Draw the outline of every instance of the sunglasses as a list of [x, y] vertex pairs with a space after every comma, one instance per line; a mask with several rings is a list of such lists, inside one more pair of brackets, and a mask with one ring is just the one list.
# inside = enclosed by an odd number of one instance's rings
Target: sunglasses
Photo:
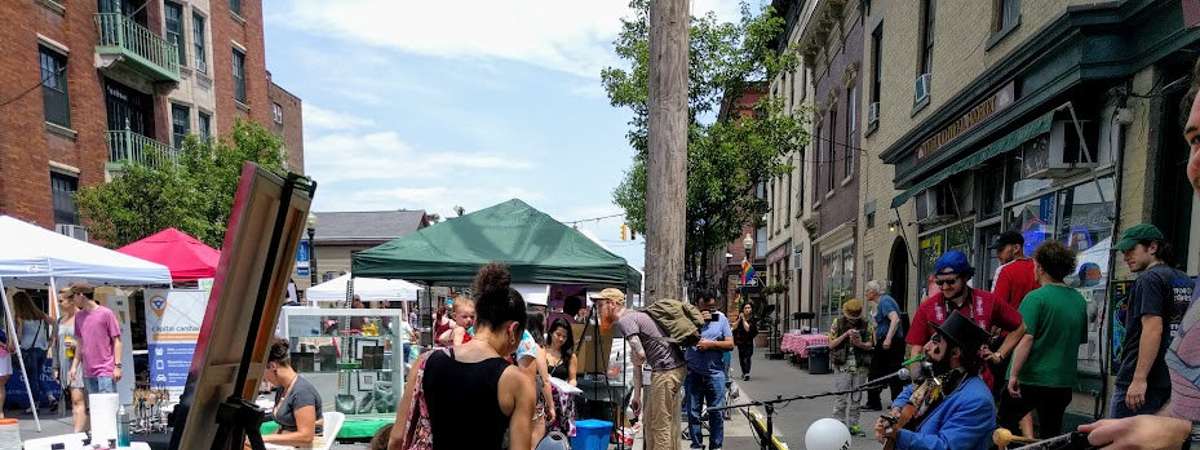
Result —
[[935, 280], [935, 284], [939, 286], [945, 286], [957, 284], [958, 280], [957, 278], [953, 278], [951, 279], [937, 279]]

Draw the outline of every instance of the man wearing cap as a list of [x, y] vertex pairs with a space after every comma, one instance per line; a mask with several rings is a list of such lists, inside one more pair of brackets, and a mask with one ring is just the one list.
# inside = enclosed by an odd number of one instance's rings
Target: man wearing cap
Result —
[[[636, 415], [645, 405], [645, 412], [640, 414], [644, 421], [645, 439], [645, 450], [679, 450], [681, 428], [682, 390], [687, 371], [682, 349], [677, 345], [670, 343], [653, 319], [644, 312], [625, 308], [625, 296], [619, 289], [607, 288], [591, 299], [595, 302], [603, 323], [614, 323], [618, 334], [624, 337], [629, 345], [634, 370], [631, 406]], [[643, 399], [642, 367], [648, 364], [651, 372], [650, 385]]]
[[1153, 414], [1164, 408], [1171, 396], [1171, 382], [1165, 358], [1172, 334], [1189, 303], [1193, 292], [1193, 283], [1186, 274], [1170, 266], [1172, 257], [1170, 245], [1157, 227], [1143, 222], [1124, 231], [1114, 249], [1123, 253], [1124, 261], [1132, 272], [1138, 274], [1129, 295], [1124, 321], [1125, 334], [1120, 353], [1121, 362], [1115, 382], [1116, 386], [1110, 406], [1110, 417], [1120, 418], [1143, 414]]
[[[950, 250], [937, 259], [934, 268], [934, 277], [940, 291], [921, 302], [905, 340], [910, 346], [910, 354], [917, 355], [933, 335], [935, 326], [943, 323], [952, 312], [958, 312], [986, 331], [995, 327], [1010, 334], [996, 352], [1008, 356], [1024, 332], [1021, 316], [1011, 305], [997, 300], [992, 293], [978, 289], [973, 289], [966, 284], [974, 274], [974, 269], [970, 266], [967, 256], [959, 250]], [[985, 369], [981, 376], [989, 386], [993, 386], [993, 377], [990, 370]], [[982, 358], [991, 359], [993, 354], [987, 347], [979, 348]]]
[[991, 443], [990, 438], [995, 426], [996, 410], [990, 390], [980, 376], [980, 370], [985, 366], [979, 350], [988, 337], [988, 333], [957, 311], [952, 311], [943, 323], [932, 328], [934, 332], [921, 349], [932, 366], [934, 379], [926, 382], [920, 389], [929, 392], [916, 395], [916, 385], [909, 385], [897, 398], [889, 417], [899, 417], [902, 409], [914, 400], [916, 413], [904, 429], [893, 430], [889, 419], [881, 418], [875, 423], [875, 437], [882, 442], [887, 436], [895, 440], [895, 448], [899, 450], [986, 450]]
[[999, 300], [1007, 303], [1015, 309], [1019, 308], [1020, 303], [1028, 293], [1040, 287], [1034, 273], [1034, 266], [1033, 261], [1024, 255], [1024, 238], [1019, 232], [1010, 230], [999, 235], [991, 247], [1002, 265], [997, 269], [992, 291]]

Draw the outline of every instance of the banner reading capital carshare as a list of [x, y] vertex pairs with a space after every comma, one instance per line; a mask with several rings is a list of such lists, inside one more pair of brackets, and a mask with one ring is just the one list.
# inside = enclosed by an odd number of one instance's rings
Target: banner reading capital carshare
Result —
[[149, 359], [151, 387], [157, 389], [165, 387], [170, 393], [170, 402], [177, 402], [186, 382], [200, 327], [204, 317], [209, 294], [208, 290], [169, 290], [147, 289], [145, 293], [147, 327], [146, 328]]

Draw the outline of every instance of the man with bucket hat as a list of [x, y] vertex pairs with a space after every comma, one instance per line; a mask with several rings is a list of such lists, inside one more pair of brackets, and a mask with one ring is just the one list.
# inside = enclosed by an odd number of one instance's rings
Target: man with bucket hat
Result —
[[[885, 437], [893, 439], [897, 450], [922, 449], [984, 450], [991, 444], [990, 437], [995, 427], [996, 411], [991, 391], [980, 376], [980, 371], [986, 366], [979, 351], [990, 336], [987, 332], [958, 311], [952, 311], [942, 323], [931, 327], [932, 334], [921, 350], [932, 367], [933, 377], [925, 381], [920, 388], [911, 384], [899, 395], [888, 418], [880, 418], [875, 425], [875, 437], [882, 442]], [[910, 402], [916, 411], [903, 429], [893, 430], [893, 421]]]
[[[1025, 331], [1020, 314], [1010, 305], [997, 299], [992, 293], [979, 289], [973, 289], [966, 283], [974, 276], [974, 269], [970, 266], [967, 256], [960, 250], [950, 250], [943, 254], [935, 263], [934, 271], [935, 281], [941, 290], [922, 301], [913, 319], [905, 341], [910, 345], [910, 355], [918, 355], [934, 333], [934, 327], [945, 322], [952, 312], [957, 312], [985, 330], [995, 327], [1010, 334], [997, 351], [1005, 355], [1010, 354]], [[993, 382], [993, 375], [985, 368], [981, 376], [990, 388]], [[987, 347], [979, 348], [982, 358], [990, 358], [992, 353]]]

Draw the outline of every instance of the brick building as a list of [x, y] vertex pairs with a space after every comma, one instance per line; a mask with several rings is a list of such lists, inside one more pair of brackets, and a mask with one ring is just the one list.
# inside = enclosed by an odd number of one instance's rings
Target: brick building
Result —
[[[841, 302], [856, 295], [857, 245], [861, 126], [861, 62], [863, 55], [863, 6], [857, 1], [816, 1], [805, 3], [796, 23], [799, 29], [794, 43], [803, 61], [799, 86], [812, 115], [811, 145], [804, 158], [813, 182], [805, 200], [811, 203], [811, 213], [801, 221], [811, 240], [811, 248], [806, 257], [811, 294], [805, 309], [817, 313], [819, 327], [826, 328], [840, 312]], [[808, 83], [812, 84], [811, 96], [805, 94]]]
[[[187, 133], [213, 138], [245, 117], [272, 128], [270, 84], [265, 66], [261, 0], [106, 0], [75, 2], [56, 0], [7, 1], [0, 11], [0, 44], [6, 50], [0, 58], [0, 212], [83, 237], [72, 194], [81, 186], [105, 182], [127, 161], [151, 157], [144, 149], [151, 146], [169, 156]], [[303, 162], [302, 155], [289, 155], [289, 161]], [[301, 154], [299, 145], [288, 150]]]
[[878, 210], [898, 208], [900, 239], [880, 233], [868, 239], [885, 252], [889, 242], [902, 242], [917, 261], [916, 274], [909, 287], [909, 310], [925, 292], [933, 261], [947, 249], [961, 249], [972, 257], [977, 268], [974, 286], [989, 289], [997, 262], [986, 246], [1002, 231], [1013, 230], [1025, 235], [1027, 255], [1041, 242], [1054, 239], [1078, 250], [1079, 268], [1066, 280], [1089, 301], [1089, 342], [1081, 346], [1077, 369], [1082, 376], [1070, 409], [1078, 420], [1103, 410], [1110, 327], [1112, 286], [1132, 278], [1110, 250], [1114, 234], [1139, 222], [1152, 222], [1162, 228], [1182, 256], [1177, 265], [1194, 274], [1200, 267], [1200, 208], [1183, 174], [1189, 148], [1182, 138], [1180, 101], [1188, 88], [1190, 70], [1200, 46], [1199, 18], [1185, 11], [1190, 3], [1167, 0], [1131, 0], [1116, 2], [998, 0], [983, 8], [963, 8], [932, 0], [905, 2], [874, 2], [865, 22], [872, 43], [867, 49], [871, 80], [872, 120], [864, 146], [893, 168], [879, 172], [893, 177], [893, 186], [870, 183], [864, 200], [876, 203]]
[[300, 98], [273, 82], [268, 71], [269, 91], [268, 98], [271, 103], [272, 116], [270, 129], [282, 138], [287, 157], [286, 161], [288, 170], [302, 173], [304, 168], [302, 102]]

